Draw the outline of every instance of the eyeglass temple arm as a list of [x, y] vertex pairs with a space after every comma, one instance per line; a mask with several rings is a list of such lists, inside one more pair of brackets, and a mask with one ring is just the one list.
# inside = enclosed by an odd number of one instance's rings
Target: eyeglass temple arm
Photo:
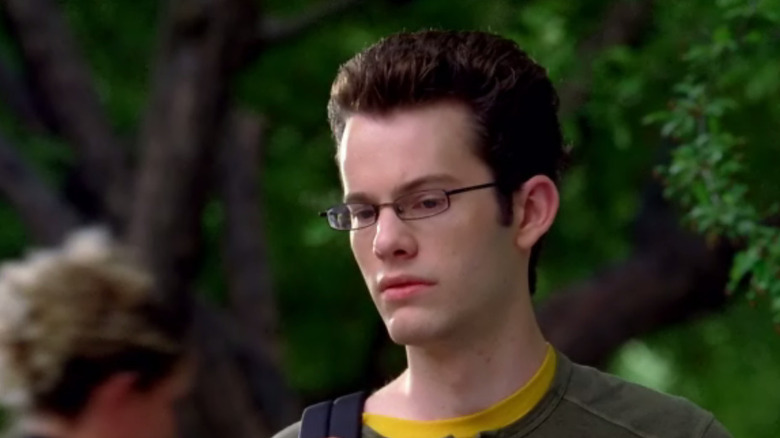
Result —
[[482, 184], [463, 188], [447, 191], [444, 192], [448, 195], [451, 195], [465, 192], [472, 191], [489, 187], [496, 186], [496, 185], [495, 181], [491, 183]]

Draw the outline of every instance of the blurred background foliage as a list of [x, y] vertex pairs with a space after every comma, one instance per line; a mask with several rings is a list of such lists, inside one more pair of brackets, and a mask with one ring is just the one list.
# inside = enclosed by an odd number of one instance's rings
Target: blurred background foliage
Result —
[[[585, 92], [579, 102], [564, 102], [562, 118], [576, 161], [564, 181], [560, 216], [547, 241], [540, 269], [539, 300], [557, 289], [592, 276], [597, 271], [626, 257], [631, 252], [633, 225], [645, 187], [653, 181], [653, 171], [669, 157], [669, 144], [662, 138], [659, 124], [647, 124], [646, 116], [665, 110], [676, 95], [675, 86], [693, 74], [706, 76], [718, 94], [737, 106], [722, 119], [725, 129], [742, 139], [743, 179], [754, 202], [768, 204], [780, 198], [780, 179], [776, 170], [780, 149], [780, 29], [777, 21], [744, 22], [756, 43], [753, 50], [738, 51], [694, 66], [686, 57], [692, 49], [730, 43], [728, 10], [736, 3], [745, 4], [774, 19], [780, 11], [780, 0], [750, 2], [657, 0], [631, 42], [591, 51], [587, 42], [609, 24], [604, 15], [618, 1], [397, 0], [369, 3], [321, 24], [302, 36], [271, 48], [242, 74], [235, 93], [242, 104], [264, 115], [268, 126], [262, 180], [269, 251], [281, 328], [284, 370], [291, 385], [306, 401], [353, 388], [371, 359], [366, 354], [381, 327], [350, 254], [346, 235], [331, 232], [315, 213], [340, 197], [338, 176], [333, 161], [334, 147], [326, 122], [325, 106], [334, 72], [351, 55], [390, 32], [425, 28], [486, 29], [511, 37], [547, 68], [558, 88], [579, 87]], [[609, 369], [632, 380], [689, 398], [710, 410], [738, 437], [775, 438], [780, 430], [780, 340], [772, 324], [772, 312], [766, 299], [735, 296], [725, 311], [630, 342], [611, 361]], [[146, 105], [162, 7], [158, 1], [71, 0], [60, 2], [91, 67], [118, 134], [129, 144], [133, 142]], [[5, 108], [0, 107], [0, 122], [7, 135], [24, 147], [22, 151], [51, 182], [61, 184], [72, 157], [63, 144], [19, 130]], [[220, 266], [219, 233], [224, 214], [219, 199], [208, 203], [203, 221], [209, 247], [199, 282], [214, 301], [224, 300], [225, 282]], [[5, 203], [0, 203], [0, 257], [18, 255], [29, 241], [19, 218]], [[281, 15], [294, 16], [318, 0], [267, 0], [262, 7]], [[381, 350], [383, 367], [389, 374], [401, 364], [399, 349]], [[12, 64], [19, 56], [1, 31], [0, 54]]]

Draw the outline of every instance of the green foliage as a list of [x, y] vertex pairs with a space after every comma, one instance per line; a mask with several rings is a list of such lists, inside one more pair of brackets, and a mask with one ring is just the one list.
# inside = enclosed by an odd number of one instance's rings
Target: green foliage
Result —
[[769, 2], [747, 2], [724, 0], [716, 3], [721, 18], [708, 39], [691, 47], [684, 56], [687, 74], [674, 88], [674, 98], [669, 102], [667, 110], [657, 112], [645, 118], [648, 123], [662, 123], [661, 134], [675, 144], [670, 164], [659, 168], [666, 185], [666, 195], [680, 204], [689, 223], [712, 241], [722, 236], [745, 247], [736, 256], [730, 275], [729, 292], [745, 292], [752, 302], [760, 295], [767, 295], [771, 302], [775, 322], [780, 322], [780, 228], [766, 224], [767, 220], [780, 212], [780, 204], [761, 205], [750, 196], [751, 186], [743, 177], [747, 171], [743, 157], [743, 145], [747, 142], [762, 140], [753, 136], [746, 125], [735, 126], [729, 123], [728, 116], [737, 110], [743, 102], [777, 98], [777, 77], [744, 78], [753, 74], [745, 66], [753, 56], [773, 51], [776, 59], [779, 54], [776, 37], [767, 36], [780, 25], [776, 5]]
[[752, 308], [745, 300], [740, 300], [721, 315], [708, 317], [682, 327], [664, 331], [630, 343], [617, 356], [609, 368], [629, 379], [668, 393], [680, 394], [713, 412], [735, 437], [776, 437], [780, 426], [777, 407], [780, 402], [780, 393], [766, 389], [780, 386], [780, 371], [777, 366], [780, 361], [780, 336], [772, 329], [770, 308]]

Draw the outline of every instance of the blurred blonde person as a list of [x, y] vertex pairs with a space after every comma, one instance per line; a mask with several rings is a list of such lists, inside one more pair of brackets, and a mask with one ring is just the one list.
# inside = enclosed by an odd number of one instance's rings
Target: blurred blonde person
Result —
[[0, 400], [12, 419], [10, 436], [30, 438], [167, 438], [175, 436], [174, 403], [185, 394], [188, 387], [189, 364], [185, 339], [188, 334], [187, 318], [166, 310], [156, 298], [152, 277], [135, 263], [127, 251], [113, 243], [108, 234], [97, 228], [77, 232], [69, 238], [61, 248], [32, 252], [26, 259], [4, 263], [0, 269]]

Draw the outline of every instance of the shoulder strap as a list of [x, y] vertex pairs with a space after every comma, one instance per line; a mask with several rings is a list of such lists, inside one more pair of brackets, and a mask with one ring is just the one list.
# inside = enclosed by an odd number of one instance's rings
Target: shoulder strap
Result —
[[365, 392], [356, 392], [339, 398], [334, 401], [328, 401], [317, 403], [306, 408], [303, 413], [299, 434], [299, 438], [326, 438], [330, 437], [341, 438], [359, 438], [362, 430], [362, 416]]
[[306, 408], [303, 413], [298, 438], [325, 438], [328, 436], [331, 407], [333, 403], [329, 400], [312, 405]]
[[365, 395], [363, 392], [356, 392], [339, 398], [334, 401], [330, 419], [329, 433], [329, 437], [348, 438], [359, 438], [362, 430], [362, 417]]

